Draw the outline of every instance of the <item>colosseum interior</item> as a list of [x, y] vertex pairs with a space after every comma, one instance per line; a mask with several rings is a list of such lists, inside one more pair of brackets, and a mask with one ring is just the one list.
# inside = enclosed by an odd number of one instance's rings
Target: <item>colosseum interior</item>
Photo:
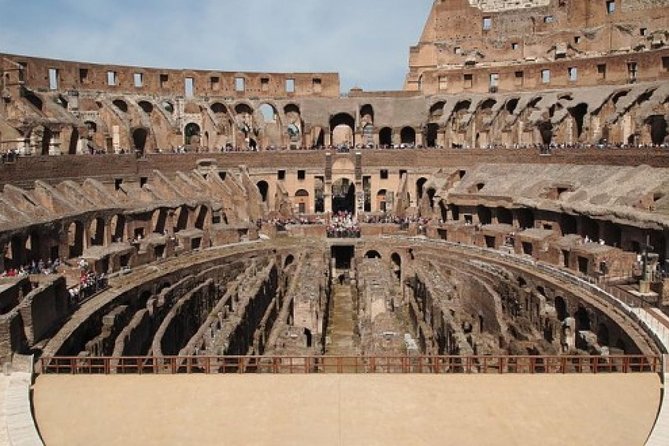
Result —
[[341, 91], [338, 73], [280, 73], [184, 70], [102, 65], [0, 53], [0, 352], [4, 366], [0, 395], [0, 443], [30, 445], [121, 444], [528, 445], [551, 444], [669, 445], [669, 411], [665, 387], [669, 332], [669, 0], [435, 0], [418, 43], [410, 48], [408, 73], [402, 91]]

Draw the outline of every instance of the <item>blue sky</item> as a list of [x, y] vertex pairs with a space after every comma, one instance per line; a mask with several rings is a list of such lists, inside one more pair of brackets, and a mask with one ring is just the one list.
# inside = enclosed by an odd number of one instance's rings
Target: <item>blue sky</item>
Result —
[[409, 46], [417, 43], [433, 0], [117, 0], [0, 0], [0, 13], [3, 18], [0, 28], [0, 52], [102, 63], [178, 68], [216, 69], [226, 71], [333, 71], [340, 72], [343, 92], [356, 85], [367, 90], [401, 90], [408, 67]]

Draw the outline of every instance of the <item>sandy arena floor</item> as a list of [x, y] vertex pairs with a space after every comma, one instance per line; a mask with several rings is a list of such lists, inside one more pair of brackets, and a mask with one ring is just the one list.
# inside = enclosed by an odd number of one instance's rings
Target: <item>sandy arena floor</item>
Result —
[[643, 445], [654, 422], [660, 399], [660, 377], [650, 374], [619, 375], [441, 375], [226, 375], [128, 376], [39, 376], [35, 385], [34, 400], [36, 421], [47, 446], [68, 445], [292, 445], [411, 445], [529, 445], [612, 445], [628, 446]]

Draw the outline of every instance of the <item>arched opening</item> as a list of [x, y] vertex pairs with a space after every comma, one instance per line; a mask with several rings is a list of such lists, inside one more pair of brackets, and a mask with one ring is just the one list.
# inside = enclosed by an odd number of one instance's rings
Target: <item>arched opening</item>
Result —
[[153, 233], [163, 234], [165, 232], [167, 220], [168, 213], [166, 209], [162, 208], [157, 209], [153, 212], [152, 219]]
[[581, 236], [585, 238], [586, 237], [593, 241], [598, 241], [599, 237], [599, 223], [591, 218], [586, 217], [582, 219], [582, 229]]
[[43, 109], [43, 101], [36, 95], [32, 92], [28, 90], [24, 89], [22, 94], [32, 105], [40, 111], [44, 110]]
[[374, 110], [372, 105], [370, 104], [364, 104], [360, 109], [360, 115], [361, 121], [362, 121], [368, 124], [373, 124], [374, 122]]
[[424, 186], [427, 181], [428, 181], [427, 178], [422, 177], [417, 180], [416, 185], [416, 193], [417, 201], [419, 201], [422, 199], [424, 191]]
[[336, 213], [339, 212], [347, 212], [355, 215], [355, 184], [347, 178], [340, 178], [332, 184], [332, 211]]
[[664, 116], [655, 115], [649, 117], [646, 122], [650, 129], [650, 134], [652, 143], [659, 145], [664, 143], [667, 139], [667, 122]]
[[609, 346], [610, 341], [609, 330], [606, 324], [602, 323], [598, 324], [597, 336], [598, 344], [601, 346]]
[[53, 134], [51, 130], [48, 128], [44, 128], [42, 135], [41, 146], [41, 154], [44, 155], [49, 155], [51, 143], [53, 138]]
[[496, 99], [489, 98], [487, 99], [481, 103], [480, 107], [480, 111], [486, 113], [491, 113], [493, 108], [497, 103]]
[[132, 132], [132, 136], [134, 147], [137, 152], [142, 155], [145, 153], [145, 149], [148, 135], [148, 131], [144, 128], [137, 128]]
[[284, 269], [294, 263], [295, 259], [295, 257], [291, 254], [285, 258], [284, 265]]
[[176, 233], [180, 231], [188, 229], [189, 214], [189, 210], [186, 206], [182, 206], [178, 208], [176, 218], [176, 225], [173, 232]]
[[516, 213], [519, 225], [521, 229], [534, 228], [535, 224], [535, 219], [534, 214], [532, 210], [527, 208], [517, 209]]
[[397, 253], [393, 253], [391, 256], [391, 261], [393, 265], [393, 271], [398, 281], [402, 280], [401, 279], [402, 271], [402, 263], [401, 256]]
[[392, 146], [392, 129], [388, 127], [385, 127], [380, 130], [379, 135], [379, 144], [382, 146]]
[[590, 331], [591, 327], [590, 317], [587, 311], [584, 307], [580, 306], [574, 316], [576, 323], [576, 331]]
[[305, 337], [306, 345], [307, 348], [311, 348], [313, 340], [312, 339], [312, 333], [310, 329], [304, 328], [304, 333]]
[[584, 103], [580, 103], [576, 107], [570, 108], [568, 110], [570, 114], [573, 118], [576, 124], [577, 134], [577, 138], [580, 138], [583, 132], [584, 128], [584, 123], [585, 117], [588, 111], [588, 105]]
[[69, 258], [74, 258], [79, 257], [83, 254], [84, 242], [84, 224], [78, 221], [76, 221], [71, 223], [68, 227], [68, 246], [69, 250], [68, 255]]
[[435, 204], [434, 198], [436, 194], [436, 189], [432, 187], [427, 189], [427, 194], [429, 201], [430, 208], [433, 209]]
[[483, 225], [490, 225], [492, 222], [492, 214], [491, 209], [481, 205], [480, 205], [476, 207], [478, 219], [480, 224]]
[[379, 252], [375, 250], [370, 250], [366, 252], [364, 257], [370, 259], [380, 259], [382, 258]]
[[542, 139], [542, 143], [547, 145], [551, 143], [553, 138], [553, 128], [551, 122], [545, 121], [538, 125], [538, 128]]
[[212, 104], [210, 108], [214, 114], [219, 115], [225, 114], [227, 113], [227, 109], [225, 105], [219, 102], [215, 102], [217, 103]]
[[161, 104], [162, 107], [164, 111], [170, 114], [173, 114], [174, 112], [174, 104], [169, 101], [163, 101]]
[[272, 123], [276, 122], [277, 118], [277, 113], [274, 107], [266, 103], [260, 104], [259, 110], [262, 116], [265, 123]]
[[379, 190], [376, 196], [376, 209], [381, 212], [385, 212], [384, 213], [388, 211], [387, 206], [387, 191], [386, 189], [382, 189], [380, 190]]
[[506, 111], [510, 114], [514, 113], [517, 107], [519, 100], [518, 98], [514, 98], [509, 100], [508, 100], [505, 106]]
[[192, 145], [197, 146], [200, 142], [200, 134], [201, 130], [199, 125], [195, 123], [189, 123], [185, 126], [184, 133], [184, 143], [189, 146]]
[[139, 100], [138, 105], [146, 114], [151, 114], [153, 111], [153, 106], [150, 102], [146, 101], [140, 101]]
[[508, 209], [502, 207], [498, 207], [496, 210], [497, 218], [498, 223], [512, 225], [513, 223], [513, 219], [512, 212]]
[[269, 185], [266, 181], [262, 180], [258, 182], [257, 181], [256, 185], [259, 192], [261, 196], [263, 204], [264, 202], [265, 204], [268, 200]]
[[573, 234], [577, 234], [577, 221], [575, 216], [567, 214], [562, 214], [560, 218], [561, 223], [560, 224], [561, 230], [563, 235]]
[[433, 148], [438, 146], [438, 139], [439, 125], [434, 123], [428, 123], [426, 130], [426, 139], [427, 147]]
[[110, 229], [112, 237], [113, 242], [125, 242], [125, 216], [121, 215], [114, 215], [110, 222]]
[[78, 144], [79, 140], [79, 131], [75, 128], [73, 128], [72, 131], [70, 138], [68, 150], [68, 154], [73, 155], [77, 153]]
[[128, 111], [128, 106], [126, 102], [120, 99], [117, 99], [113, 101], [113, 105], [122, 112], [125, 113], [129, 112]]
[[313, 146], [316, 147], [323, 147], [325, 144], [324, 136], [324, 132], [322, 128], [318, 127], [315, 127], [313, 131]]
[[446, 102], [444, 101], [438, 101], [430, 107], [429, 111], [429, 115], [430, 119], [435, 121], [440, 119], [443, 115], [443, 110], [445, 106]]
[[555, 305], [557, 317], [559, 321], [564, 321], [568, 316], [567, 305], [565, 299], [560, 296], [556, 296], [555, 299]]
[[199, 207], [195, 224], [195, 228], [197, 229], [204, 230], [208, 215], [209, 215], [209, 207], [203, 205]]
[[355, 146], [355, 136], [354, 132], [355, 126], [355, 119], [349, 113], [340, 113], [333, 116], [330, 120], [331, 143], [336, 146], [340, 145]]
[[415, 130], [411, 127], [403, 127], [400, 133], [401, 143], [407, 145], [411, 146], [415, 145], [416, 141], [416, 134]]
[[103, 246], [105, 243], [105, 222], [103, 218], [97, 216], [91, 223], [89, 227], [90, 243], [91, 246]]
[[309, 192], [304, 189], [296, 190], [295, 196], [295, 200], [298, 214], [306, 214], [310, 208], [309, 197]]

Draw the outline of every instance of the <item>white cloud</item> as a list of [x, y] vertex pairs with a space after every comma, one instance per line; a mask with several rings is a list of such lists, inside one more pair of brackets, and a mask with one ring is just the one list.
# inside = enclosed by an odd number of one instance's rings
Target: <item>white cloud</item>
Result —
[[368, 89], [400, 89], [407, 69], [409, 46], [416, 43], [432, 2], [428, 0], [413, 1], [409, 0], [292, 0], [281, 2], [274, 0], [145, 0], [140, 2], [129, 0], [36, 0], [30, 1], [0, 0], [9, 19], [0, 28], [0, 51], [104, 63], [182, 68], [203, 68], [230, 71], [334, 71], [341, 73], [343, 90], [355, 85]]

